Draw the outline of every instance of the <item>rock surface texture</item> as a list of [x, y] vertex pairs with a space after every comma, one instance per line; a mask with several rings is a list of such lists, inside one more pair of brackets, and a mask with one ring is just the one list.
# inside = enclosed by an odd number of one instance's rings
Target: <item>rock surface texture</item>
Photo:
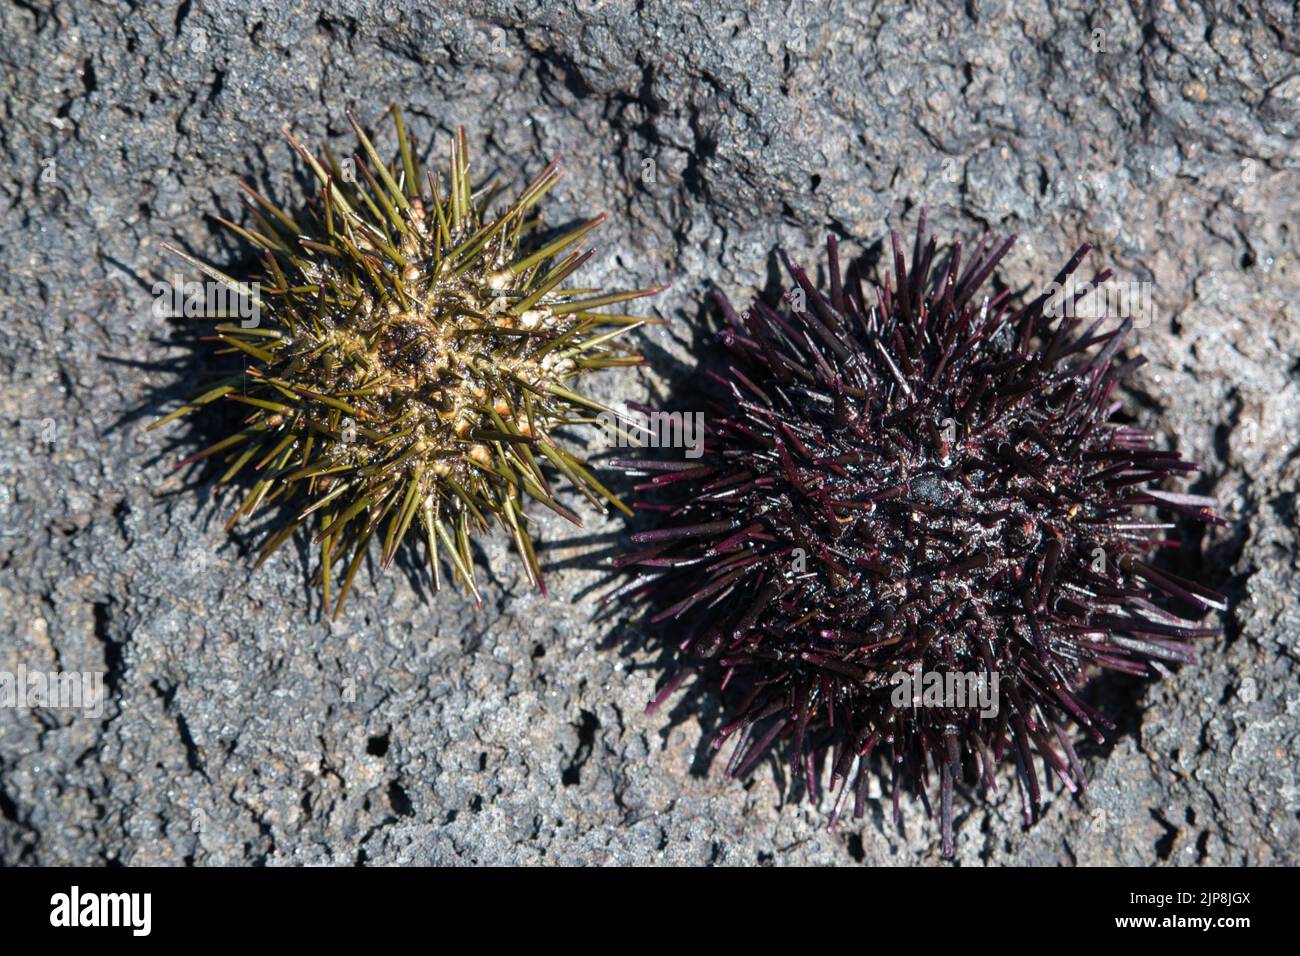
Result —
[[145, 434], [142, 426], [189, 394], [205, 365], [177, 323], [154, 318], [152, 284], [182, 269], [160, 240], [229, 266], [248, 254], [206, 216], [215, 211], [240, 221], [239, 179], [292, 204], [307, 182], [278, 131], [287, 124], [302, 142], [353, 149], [346, 108], [377, 130], [390, 102], [404, 106], [413, 137], [444, 155], [455, 126], [465, 124], [479, 166], [518, 182], [560, 153], [568, 173], [543, 210], [552, 225], [606, 210], [590, 285], [673, 285], [649, 307], [672, 321], [642, 337], [654, 370], [603, 375], [605, 399], [681, 402], [694, 369], [710, 361], [708, 289], [741, 301], [768, 286], [778, 247], [811, 264], [827, 232], [871, 257], [892, 225], [910, 230], [922, 205], [937, 236], [970, 241], [985, 231], [1021, 233], [1000, 275], [1013, 290], [1042, 283], [1082, 240], [1123, 278], [1149, 284], [1155, 306], [1136, 338], [1149, 361], [1125, 396], [1135, 416], [1204, 467], [1188, 488], [1218, 497], [1231, 526], [1207, 532], [1184, 568], [1231, 597], [1222, 637], [1206, 642], [1202, 662], [1150, 683], [1106, 678], [1096, 693], [1120, 727], [1108, 745], [1086, 751], [1091, 787], [1079, 798], [1056, 792], [1038, 824], [1025, 829], [1011, 777], [987, 801], [965, 787], [958, 794], [957, 861], [964, 864], [1295, 864], [1300, 843], [1300, 606], [1297, 483], [1300, 478], [1300, 26], [1294, 3], [1121, 5], [1099, 13], [1093, 4], [778, 2], [699, 4], [632, 0], [311, 2], [35, 3], [0, 7], [0, 249], [0, 370], [0, 670], [104, 671], [107, 699], [101, 716], [50, 708], [0, 707], [0, 862], [215, 864], [765, 864], [938, 863], [938, 825], [908, 798], [898, 828], [877, 785], [864, 820], [827, 833], [825, 807], [795, 798], [786, 767], [769, 760], [745, 784], [724, 779], [705, 737], [716, 717], [707, 704], [642, 713], [663, 673], [624, 614], [599, 611], [591, 598], [609, 586], [601, 558], [626, 547], [626, 525], [611, 518], [574, 528], [534, 507], [552, 598], [532, 592], [500, 531], [481, 548], [482, 608], [449, 588], [435, 596], [421, 571], [364, 567], [339, 623], [324, 621], [310, 581], [316, 556], [305, 539], [252, 573], [257, 528], [222, 529], [236, 498], [170, 466], [211, 439], [200, 422]]

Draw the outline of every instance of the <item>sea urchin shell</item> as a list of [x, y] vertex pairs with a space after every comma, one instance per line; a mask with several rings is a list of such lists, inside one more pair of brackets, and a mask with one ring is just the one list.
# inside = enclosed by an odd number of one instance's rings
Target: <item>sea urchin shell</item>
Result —
[[[742, 316], [719, 294], [729, 366], [712, 377], [728, 395], [709, 422], [700, 462], [626, 461], [617, 464], [650, 479], [637, 490], [654, 492], [651, 507], [666, 513], [661, 527], [634, 535], [638, 549], [617, 562], [635, 574], [617, 593], [649, 602], [656, 622], [675, 622], [682, 666], [661, 690], [652, 710], [706, 662], [748, 692], [714, 742], [737, 738], [727, 772], [743, 776], [775, 743], [788, 741], [796, 773], [814, 795], [824, 758], [830, 758], [835, 823], [850, 792], [862, 816], [873, 747], [888, 755], [896, 818], [900, 787], [926, 797], [929, 766], [940, 776], [943, 854], [952, 855], [953, 781], [966, 769], [991, 788], [996, 764], [1008, 753], [1017, 769], [1027, 824], [1041, 804], [1035, 756], [1072, 791], [1085, 783], [1068, 725], [1099, 739], [1111, 725], [1080, 694], [1087, 678], [1099, 668], [1147, 675], [1154, 661], [1191, 662], [1195, 638], [1218, 633], [1170, 610], [1173, 601], [1201, 611], [1224, 608], [1216, 593], [1151, 565], [1151, 553], [1174, 542], [1152, 537], [1172, 527], [1152, 512], [1218, 523], [1212, 500], [1158, 489], [1164, 479], [1196, 469], [1120, 418], [1116, 388], [1144, 359], [1120, 354], [1131, 318], [1108, 330], [1054, 306], [1048, 291], [1016, 310], [1006, 292], [984, 299], [977, 293], [1015, 240], [980, 246], [965, 265], [959, 243], [939, 267], [921, 215], [909, 270], [893, 233], [893, 282], [866, 286], [855, 263], [842, 275], [835, 239], [828, 239], [828, 296], [819, 291], [802, 268], [786, 263], [794, 284], [779, 311], [756, 301]], [[996, 707], [973, 707], [914, 683], [900, 701], [898, 686], [906, 675], [965, 675], [996, 691]], [[1059, 289], [1086, 255], [1084, 245], [1055, 279]]]
[[[605, 500], [624, 508], [552, 434], [560, 426], [590, 420], [605, 407], [579, 394], [575, 380], [592, 370], [642, 362], [615, 340], [649, 320], [597, 310], [658, 291], [613, 292], [564, 286], [594, 252], [573, 248], [605, 218], [599, 216], [560, 236], [533, 241], [536, 206], [561, 177], [553, 162], [496, 216], [488, 216], [489, 190], [472, 191], [465, 135], [459, 130], [452, 146], [448, 179], [422, 171], [396, 108], [392, 109], [401, 161], [385, 165], [368, 136], [350, 115], [363, 154], [338, 161], [328, 150], [318, 159], [285, 133], [320, 184], [319, 200], [295, 218], [247, 186], [254, 229], [219, 220], [263, 251], [264, 272], [254, 292], [262, 321], [218, 324], [215, 339], [245, 358], [245, 369], [214, 384], [156, 426], [221, 399], [250, 409], [239, 430], [189, 459], [225, 455], [224, 482], [250, 467], [257, 475], [230, 523], [272, 502], [289, 503], [291, 518], [264, 543], [259, 565], [306, 519], [317, 516], [324, 604], [329, 608], [332, 564], [348, 562], [334, 608], [338, 615], [371, 538], [382, 531], [385, 566], [418, 521], [436, 585], [441, 546], [460, 580], [477, 597], [470, 547], [472, 537], [497, 519], [508, 528], [533, 582], [541, 587], [540, 571], [524, 516], [525, 493], [578, 524], [577, 516], [558, 502], [541, 465], [548, 462], [599, 509]], [[241, 291], [249, 287], [173, 248], [215, 281]]]

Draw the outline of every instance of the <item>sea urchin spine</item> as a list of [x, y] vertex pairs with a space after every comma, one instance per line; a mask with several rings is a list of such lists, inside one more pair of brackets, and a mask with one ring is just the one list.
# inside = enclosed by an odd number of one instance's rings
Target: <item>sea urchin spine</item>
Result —
[[[852, 793], [855, 817], [863, 815], [872, 749], [888, 753], [896, 820], [900, 788], [911, 789], [926, 803], [929, 767], [939, 775], [943, 854], [952, 855], [953, 781], [966, 768], [988, 788], [1004, 755], [1015, 761], [1027, 824], [1041, 805], [1036, 757], [1072, 791], [1086, 783], [1068, 728], [1071, 723], [1099, 741], [1111, 725], [1080, 694], [1087, 678], [1099, 668], [1148, 675], [1155, 661], [1192, 662], [1194, 640], [1217, 632], [1171, 611], [1171, 600], [1201, 611], [1225, 608], [1218, 594], [1152, 565], [1152, 552], [1177, 543], [1151, 536], [1174, 527], [1151, 512], [1220, 523], [1210, 499], [1158, 489], [1164, 479], [1196, 470], [1176, 452], [1159, 450], [1145, 431], [1118, 419], [1117, 387], [1144, 359], [1120, 354], [1131, 319], [1105, 331], [1102, 319], [1088, 326], [1046, 292], [1015, 310], [1006, 291], [983, 299], [978, 292], [1015, 240], [980, 245], [964, 267], [959, 243], [936, 269], [936, 243], [926, 240], [923, 213], [908, 269], [897, 234], [892, 234], [893, 282], [867, 286], [855, 263], [842, 274], [835, 239], [827, 239], [829, 295], [818, 290], [802, 268], [786, 263], [794, 284], [781, 311], [756, 301], [742, 316], [719, 294], [730, 363], [723, 374], [709, 373], [728, 396], [712, 417], [700, 463], [625, 461], [617, 464], [650, 479], [637, 490], [654, 493], [651, 507], [666, 513], [662, 527], [634, 535], [638, 550], [618, 561], [635, 575], [617, 593], [649, 602], [654, 620], [679, 626], [682, 665], [650, 707], [660, 704], [694, 671], [707, 664], [748, 691], [714, 742], [737, 739], [727, 772], [743, 776], [777, 743], [785, 740], [811, 795], [828, 755], [835, 798], [832, 827]], [[973, 675], [999, 690], [994, 713], [942, 699], [920, 708], [918, 688], [900, 706], [895, 683], [918, 672]], [[1084, 245], [1054, 280], [1060, 289], [1089, 251]]]
[[[642, 363], [615, 340], [650, 320], [598, 310], [659, 291], [654, 289], [607, 293], [565, 286], [594, 252], [576, 247], [605, 217], [599, 216], [558, 237], [524, 243], [538, 223], [534, 209], [562, 175], [554, 161], [495, 217], [485, 213], [493, 191], [473, 191], [465, 135], [459, 130], [451, 149], [449, 177], [423, 172], [396, 107], [392, 109], [401, 160], [385, 165], [370, 139], [350, 114], [362, 154], [339, 161], [326, 149], [319, 159], [285, 134], [321, 185], [318, 201], [296, 218], [245, 185], [255, 228], [220, 222], [262, 250], [265, 265], [255, 303], [268, 321], [218, 324], [215, 337], [231, 354], [243, 354], [246, 366], [156, 423], [154, 427], [219, 400], [241, 403], [250, 410], [239, 430], [181, 463], [225, 455], [224, 483], [250, 467], [257, 474], [230, 524], [273, 502], [291, 502], [291, 519], [266, 541], [257, 560], [260, 565], [308, 518], [318, 519], [323, 600], [331, 606], [331, 566], [344, 559], [347, 568], [333, 608], [338, 615], [372, 537], [382, 532], [384, 566], [419, 521], [436, 586], [440, 547], [449, 556], [458, 578], [478, 599], [470, 547], [472, 537], [497, 519], [508, 528], [533, 583], [541, 588], [541, 573], [524, 517], [525, 494], [578, 524], [578, 517], [558, 502], [541, 465], [549, 463], [595, 506], [623, 506], [552, 433], [563, 425], [588, 422], [608, 409], [578, 392], [574, 381], [592, 370]], [[182, 252], [171, 249], [214, 280], [242, 292], [249, 287]]]

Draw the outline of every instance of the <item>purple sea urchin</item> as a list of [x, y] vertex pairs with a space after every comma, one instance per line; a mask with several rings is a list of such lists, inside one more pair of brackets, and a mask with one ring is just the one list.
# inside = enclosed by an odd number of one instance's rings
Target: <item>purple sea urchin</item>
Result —
[[[1210, 499], [1157, 489], [1163, 479], [1196, 470], [1176, 452], [1157, 450], [1149, 433], [1118, 419], [1117, 387], [1144, 359], [1120, 354], [1132, 319], [1104, 331], [1104, 318], [1087, 326], [1048, 291], [1016, 310], [1007, 292], [977, 300], [977, 294], [1015, 239], [978, 247], [965, 264], [960, 243], [939, 267], [921, 215], [909, 270], [893, 233], [893, 281], [867, 286], [855, 263], [842, 274], [835, 239], [827, 239], [829, 295], [818, 290], [803, 269], [786, 262], [794, 284], [780, 312], [758, 301], [741, 315], [718, 294], [730, 364], [713, 378], [728, 396], [709, 421], [704, 457], [699, 463], [624, 461], [618, 465], [651, 478], [637, 490], [651, 492], [664, 526], [632, 536], [639, 549], [617, 561], [636, 575], [617, 592], [649, 602], [654, 620], [680, 627], [680, 668], [651, 705], [652, 710], [705, 663], [745, 686], [746, 695], [717, 735], [715, 746], [736, 737], [727, 773], [742, 776], [779, 741], [788, 742], [796, 774], [816, 794], [819, 768], [829, 755], [836, 822], [850, 792], [862, 816], [872, 749], [888, 753], [896, 818], [901, 787], [926, 801], [930, 765], [939, 775], [943, 854], [952, 855], [953, 782], [965, 768], [989, 788], [996, 765], [1008, 752], [1016, 765], [1027, 824], [1041, 804], [1035, 755], [1072, 790], [1086, 782], [1067, 728], [1072, 724], [1099, 741], [1110, 724], [1080, 694], [1087, 678], [1099, 668], [1147, 675], [1155, 661], [1193, 662], [1195, 639], [1218, 632], [1174, 613], [1170, 601], [1202, 610], [1225, 607], [1216, 593], [1151, 565], [1151, 553], [1176, 542], [1151, 537], [1175, 525], [1155, 520], [1154, 511], [1220, 524]], [[955, 674], [996, 691], [993, 712], [915, 684], [899, 696], [906, 679], [933, 673], [951, 690]], [[1061, 289], [1089, 251], [1083, 246], [1054, 280]]]
[[[616, 339], [652, 319], [597, 310], [659, 291], [655, 289], [608, 293], [564, 285], [594, 253], [573, 248], [605, 218], [595, 218], [566, 233], [538, 241], [535, 208], [562, 175], [554, 161], [496, 216], [486, 214], [492, 190], [472, 190], [465, 134], [459, 130], [452, 146], [448, 179], [423, 171], [396, 108], [392, 109], [400, 159], [385, 165], [367, 134], [349, 114], [363, 154], [339, 161], [326, 149], [319, 159], [285, 134], [321, 185], [317, 202], [296, 218], [246, 186], [254, 228], [219, 221], [262, 250], [265, 270], [251, 293], [260, 321], [217, 324], [215, 339], [245, 358], [245, 370], [225, 378], [151, 428], [220, 400], [240, 403], [250, 410], [240, 429], [185, 461], [225, 455], [224, 483], [250, 467], [257, 475], [230, 524], [273, 502], [291, 503], [292, 518], [267, 539], [257, 560], [263, 562], [313, 515], [318, 521], [323, 601], [331, 604], [331, 569], [337, 560], [347, 564], [333, 612], [338, 615], [372, 537], [382, 532], [385, 566], [418, 523], [436, 586], [440, 547], [449, 556], [457, 578], [478, 599], [469, 542], [495, 519], [508, 527], [533, 583], [542, 588], [540, 570], [524, 517], [525, 494], [578, 524], [579, 518], [558, 502], [541, 465], [548, 462], [598, 509], [606, 502], [627, 510], [552, 433], [563, 425], [586, 422], [606, 408], [576, 391], [575, 380], [595, 369], [641, 363], [640, 355], [622, 350]], [[173, 248], [216, 282], [247, 295], [250, 287]]]

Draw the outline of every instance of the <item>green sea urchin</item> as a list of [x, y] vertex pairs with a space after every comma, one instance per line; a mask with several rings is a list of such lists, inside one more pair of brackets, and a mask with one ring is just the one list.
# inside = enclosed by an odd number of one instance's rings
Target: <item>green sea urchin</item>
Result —
[[[977, 295], [1015, 239], [979, 247], [963, 268], [961, 244], [936, 267], [936, 243], [925, 241], [923, 213], [909, 269], [893, 234], [893, 284], [866, 285], [856, 263], [843, 273], [834, 238], [828, 240], [828, 294], [819, 290], [802, 268], [786, 263], [794, 283], [781, 309], [758, 302], [740, 315], [719, 295], [729, 363], [711, 378], [722, 388], [699, 463], [637, 460], [616, 463], [642, 476], [664, 526], [633, 535], [638, 549], [617, 562], [635, 575], [618, 593], [647, 601], [655, 622], [671, 622], [681, 666], [651, 706], [657, 706], [700, 669], [745, 687], [745, 695], [715, 739], [737, 741], [727, 771], [739, 777], [782, 741], [811, 794], [828, 759], [836, 800], [832, 826], [849, 794], [863, 815], [871, 753], [885, 753], [897, 820], [900, 789], [925, 795], [931, 767], [939, 777], [943, 854], [953, 853], [953, 784], [963, 772], [992, 787], [994, 766], [1007, 756], [1015, 763], [1027, 822], [1040, 807], [1038, 761], [1071, 789], [1084, 786], [1083, 768], [1067, 730], [1072, 724], [1099, 741], [1111, 723], [1084, 699], [1085, 682], [1100, 669], [1150, 675], [1161, 661], [1193, 662], [1196, 640], [1218, 632], [1181, 614], [1225, 608], [1221, 596], [1150, 562], [1153, 551], [1178, 545], [1169, 517], [1221, 523], [1211, 499], [1162, 489], [1165, 479], [1197, 470], [1124, 417], [1116, 389], [1144, 359], [1121, 352], [1132, 318], [1107, 329], [1105, 317], [1087, 326], [1066, 301], [1047, 292], [1016, 309], [1007, 294]], [[1061, 290], [1088, 250], [1084, 246], [1055, 279]], [[949, 688], [973, 688], [980, 700], [948, 698]]]
[[486, 214], [494, 189], [473, 190], [465, 135], [458, 131], [451, 149], [449, 177], [422, 172], [397, 108], [392, 109], [400, 158], [385, 166], [371, 140], [349, 113], [363, 155], [338, 161], [327, 148], [319, 159], [284, 133], [320, 184], [320, 195], [303, 214], [294, 217], [245, 185], [254, 226], [218, 220], [261, 250], [264, 269], [256, 284], [246, 285], [177, 249], [169, 248], [215, 281], [252, 298], [259, 321], [217, 324], [215, 337], [229, 353], [242, 353], [246, 365], [157, 422], [153, 428], [221, 400], [249, 408], [239, 430], [181, 463], [223, 455], [225, 483], [250, 468], [256, 476], [228, 525], [275, 501], [291, 506], [290, 518], [264, 542], [257, 560], [260, 566], [305, 520], [317, 518], [323, 604], [331, 606], [331, 568], [347, 561], [334, 608], [337, 617], [373, 536], [382, 534], [382, 562], [386, 567], [418, 521], [436, 587], [440, 550], [446, 550], [456, 577], [479, 600], [469, 543], [495, 520], [507, 526], [532, 582], [545, 591], [524, 513], [525, 494], [578, 524], [578, 517], [558, 501], [542, 467], [547, 462], [595, 506], [625, 508], [553, 434], [563, 425], [585, 423], [606, 408], [576, 391], [575, 380], [593, 370], [642, 362], [617, 340], [650, 319], [598, 310], [660, 289], [606, 293], [564, 285], [594, 253], [575, 246], [605, 218], [597, 217], [557, 237], [541, 236], [534, 209], [562, 175], [554, 161], [497, 215]]

